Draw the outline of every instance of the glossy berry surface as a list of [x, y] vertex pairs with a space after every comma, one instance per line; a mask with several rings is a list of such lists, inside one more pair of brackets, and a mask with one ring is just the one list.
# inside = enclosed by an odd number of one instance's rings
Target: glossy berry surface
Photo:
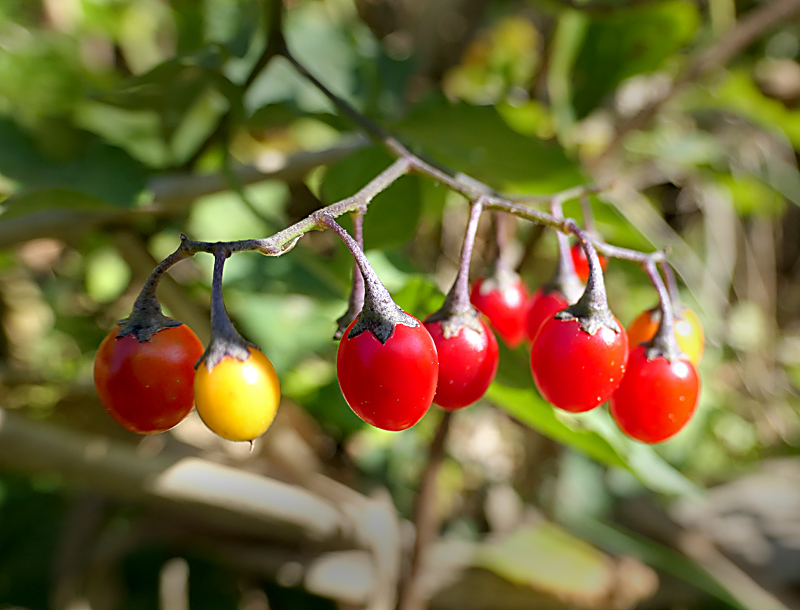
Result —
[[210, 372], [204, 361], [198, 367], [194, 383], [197, 411], [206, 426], [220, 437], [233, 441], [250, 441], [262, 435], [273, 421], [280, 401], [280, 383], [276, 372], [270, 360], [256, 348], [248, 347], [249, 357], [243, 361], [229, 355], [222, 358]]
[[526, 316], [526, 333], [528, 338], [532, 343], [543, 323], [560, 311], [568, 307], [569, 303], [562, 293], [556, 290], [552, 290], [548, 291], [540, 288], [530, 299], [528, 309]]
[[542, 325], [532, 346], [531, 355], [531, 368], [534, 381], [542, 396], [554, 406], [572, 412], [583, 412], [595, 408], [609, 399], [619, 385], [625, 372], [628, 355], [628, 338], [623, 326], [619, 325], [620, 331], [616, 332], [607, 326], [602, 326], [593, 334], [586, 333], [577, 319], [563, 320], [552, 318]]
[[684, 359], [674, 360], [671, 364], [665, 357], [658, 357], [648, 360], [644, 346], [638, 346], [631, 351], [627, 371], [623, 380], [610, 402], [610, 412], [620, 429], [628, 436], [646, 443], [659, 443], [673, 436], [682, 429], [691, 418], [696, 409], [700, 388], [699, 377], [693, 363]]
[[369, 329], [350, 339], [349, 334], [357, 320], [349, 325], [340, 342], [337, 355], [337, 376], [342, 393], [349, 406], [361, 419], [378, 428], [394, 431], [404, 430], [416, 424], [425, 414], [431, 405], [436, 391], [439, 368], [438, 356], [435, 344], [429, 333], [421, 323], [414, 327], [396, 323], [392, 334], [383, 345]]
[[[680, 317], [676, 316], [674, 320], [674, 334], [680, 349], [695, 366], [700, 362], [704, 349], [704, 332], [699, 319], [694, 311], [684, 307], [680, 313]], [[643, 311], [630, 325], [628, 331], [630, 345], [634, 347], [651, 339], [656, 333], [660, 320], [659, 308]]]
[[[571, 245], [570, 251], [576, 273], [581, 280], [585, 282], [587, 281], [589, 274], [589, 266], [585, 251], [579, 243], [575, 243]], [[602, 269], [605, 270], [608, 264], [608, 258], [598, 254], [598, 256]]]
[[182, 324], [175, 327], [166, 328], [154, 333], [149, 341], [141, 342], [132, 334], [117, 339], [118, 327], [111, 331], [101, 343], [94, 361], [94, 382], [99, 397], [106, 410], [117, 423], [129, 430], [142, 434], [158, 433], [170, 429], [184, 419], [194, 405], [193, 383], [195, 375], [194, 366], [204, 351], [202, 343], [191, 329]]
[[436, 393], [433, 402], [445, 410], [455, 410], [471, 405], [482, 397], [493, 380], [497, 371], [499, 351], [497, 341], [491, 329], [483, 320], [478, 320], [482, 328], [480, 332], [464, 325], [454, 337], [445, 338], [441, 322], [425, 322], [425, 326], [435, 343], [439, 359], [439, 369]]
[[484, 286], [485, 278], [479, 278], [473, 284], [470, 295], [470, 299], [474, 307], [488, 318], [492, 327], [506, 344], [511, 348], [517, 347], [525, 337], [525, 319], [527, 311], [527, 291], [521, 280], [510, 282], [502, 288], [495, 286], [488, 290], [488, 286]]

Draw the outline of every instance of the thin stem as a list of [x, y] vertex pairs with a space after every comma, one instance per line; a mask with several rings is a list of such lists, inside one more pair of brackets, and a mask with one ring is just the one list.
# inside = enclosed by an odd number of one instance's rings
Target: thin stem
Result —
[[[348, 307], [346, 311], [337, 321], [337, 329], [334, 335], [334, 340], [339, 340], [343, 336], [344, 332], [363, 309], [365, 294], [364, 280], [357, 263], [354, 261], [351, 289], [348, 301]], [[363, 214], [359, 212], [352, 212], [354, 240], [363, 252]]]
[[473, 202], [462, 248], [458, 274], [450, 291], [447, 296], [445, 303], [450, 313], [462, 314], [468, 312], [472, 309], [469, 293], [469, 275], [470, 265], [475, 239], [483, 208], [483, 199], [479, 197]]
[[589, 274], [585, 290], [577, 305], [583, 305], [590, 312], [608, 311], [608, 303], [602, 268], [597, 251], [588, 233], [578, 227], [574, 220], [568, 218], [564, 223], [571, 228], [571, 232], [579, 239], [586, 254], [589, 270]]
[[[570, 249], [569, 241], [565, 233], [558, 230], [556, 234], [558, 249], [558, 259], [556, 272], [549, 284], [549, 288], [557, 290], [571, 303], [577, 299], [581, 292], [581, 282], [577, 275]], [[554, 218], [563, 219], [562, 205], [560, 201], [553, 201], [551, 204], [551, 212]]]
[[593, 212], [590, 202], [589, 193], [585, 192], [580, 195], [580, 203], [584, 221], [584, 227], [590, 235], [597, 235]]
[[679, 292], [675, 275], [671, 265], [665, 261], [661, 261], [658, 265], [665, 279], [667, 288], [672, 304], [673, 312], [677, 315], [679, 314], [681, 309]]
[[222, 286], [224, 265], [226, 260], [230, 256], [230, 252], [224, 247], [218, 247], [214, 253], [215, 259], [212, 278], [211, 311], [211, 317], [212, 337], [216, 334], [228, 334], [237, 333], [234, 328], [227, 313], [224, 302]]
[[363, 277], [365, 294], [364, 302], [386, 302], [392, 300], [388, 291], [378, 277], [360, 246], [341, 225], [336, 222], [333, 217], [326, 213], [318, 214], [318, 221], [320, 225], [335, 232], [351, 253], [360, 272]]
[[157, 289], [158, 285], [168, 269], [178, 262], [191, 256], [181, 246], [175, 251], [157, 265], [145, 282], [133, 306], [133, 311], [145, 311], [151, 313], [162, 314], [160, 305], [157, 299]]
[[437, 475], [444, 457], [444, 447], [450, 428], [452, 412], [445, 411], [439, 423], [429, 449], [426, 465], [422, 475], [415, 502], [413, 522], [417, 531], [411, 557], [410, 569], [402, 589], [398, 606], [399, 610], [426, 610], [428, 602], [419, 589], [418, 579], [426, 551], [436, 536], [439, 528], [439, 521], [436, 512]]
[[648, 347], [648, 358], [663, 356], [670, 361], [678, 358], [681, 353], [674, 335], [674, 319], [672, 303], [667, 289], [655, 264], [651, 261], [645, 264], [644, 268], [659, 296], [659, 307], [661, 318], [658, 328]]

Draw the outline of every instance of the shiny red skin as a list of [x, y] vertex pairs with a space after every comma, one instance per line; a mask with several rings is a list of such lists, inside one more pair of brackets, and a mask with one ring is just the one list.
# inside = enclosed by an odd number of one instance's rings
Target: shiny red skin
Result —
[[553, 317], [542, 325], [532, 346], [531, 355], [531, 368], [535, 384], [544, 398], [556, 407], [575, 413], [588, 411], [600, 405], [610, 398], [619, 385], [625, 373], [628, 356], [628, 341], [626, 332], [621, 324], [619, 333], [603, 325], [593, 336], [583, 331], [578, 319], [562, 320]]
[[660, 443], [675, 435], [686, 425], [696, 410], [700, 389], [700, 380], [695, 366], [687, 359], [683, 358], [670, 362], [662, 356], [647, 360], [645, 346], [638, 346], [631, 351], [628, 364], [628, 369], [622, 382], [610, 401], [610, 412], [620, 429], [630, 437], [648, 444]]
[[558, 290], [545, 291], [541, 288], [530, 298], [528, 310], [526, 317], [526, 333], [529, 340], [534, 341], [537, 334], [543, 323], [560, 311], [569, 306], [568, 302], [564, 295]]
[[355, 320], [346, 330], [340, 342], [337, 355], [337, 374], [342, 393], [349, 406], [364, 421], [378, 428], [393, 431], [404, 430], [416, 424], [429, 409], [436, 391], [439, 367], [438, 357], [435, 344], [429, 333], [421, 323], [415, 327], [397, 324], [391, 337], [383, 345], [370, 331], [366, 331], [351, 339], [349, 334]]
[[[575, 270], [578, 276], [582, 281], [586, 282], [589, 275], [589, 269], [588, 260], [585, 252], [582, 246], [578, 243], [573, 243], [570, 250]], [[608, 263], [608, 259], [602, 255], [598, 255], [602, 270], [605, 270]]]
[[482, 294], [481, 289], [485, 278], [479, 278], [473, 284], [470, 295], [470, 300], [476, 309], [487, 316], [492, 327], [506, 344], [512, 349], [520, 345], [525, 336], [525, 319], [527, 311], [527, 290], [521, 281], [511, 283], [503, 290], [496, 289]]
[[116, 338], [119, 326], [110, 332], [101, 344], [94, 360], [94, 382], [99, 397], [106, 410], [117, 423], [129, 430], [142, 434], [158, 433], [170, 429], [184, 419], [194, 406], [193, 384], [195, 373], [194, 365], [204, 352], [203, 345], [193, 331], [184, 325], [159, 330], [147, 341], [141, 343], [132, 335]]
[[424, 323], [435, 343], [439, 358], [439, 370], [437, 388], [433, 402], [445, 410], [454, 411], [473, 404], [483, 396], [494, 378], [498, 367], [499, 349], [494, 333], [484, 321], [480, 319], [481, 333], [465, 326], [453, 337], [445, 339], [440, 321]]

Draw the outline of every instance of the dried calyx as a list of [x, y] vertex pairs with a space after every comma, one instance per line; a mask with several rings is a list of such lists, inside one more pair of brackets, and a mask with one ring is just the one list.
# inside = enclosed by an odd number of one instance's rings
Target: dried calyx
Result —
[[588, 234], [582, 230], [571, 219], [566, 221], [564, 227], [578, 237], [587, 256], [589, 267], [589, 275], [584, 292], [575, 304], [556, 314], [556, 318], [563, 320], [578, 319], [583, 331], [593, 336], [602, 327], [607, 327], [617, 333], [621, 331], [620, 327], [609, 308], [602, 270], [597, 252]]
[[318, 223], [323, 227], [333, 230], [342, 240], [353, 256], [362, 276], [364, 284], [364, 298], [363, 307], [348, 335], [349, 340], [354, 338], [366, 331], [369, 331], [384, 345], [394, 333], [394, 329], [397, 324], [413, 327], [419, 326], [419, 322], [414, 318], [405, 312], [394, 302], [386, 288], [380, 280], [362, 250], [351, 236], [328, 214], [320, 214], [317, 219]]
[[443, 335], [446, 339], [456, 336], [462, 328], [467, 327], [479, 333], [483, 332], [478, 313], [470, 302], [468, 281], [470, 261], [476, 233], [483, 207], [482, 199], [478, 199], [473, 203], [461, 253], [461, 259], [458, 274], [440, 309], [428, 316], [425, 322], [440, 322]]
[[218, 248], [215, 252], [215, 261], [212, 282], [211, 309], [211, 338], [206, 350], [196, 364], [195, 369], [204, 363], [209, 372], [226, 357], [230, 356], [240, 361], [246, 361], [250, 356], [249, 348], [259, 349], [255, 345], [244, 339], [235, 329], [227, 313], [224, 303], [222, 291], [222, 279], [225, 260], [230, 256], [230, 252], [223, 248]]

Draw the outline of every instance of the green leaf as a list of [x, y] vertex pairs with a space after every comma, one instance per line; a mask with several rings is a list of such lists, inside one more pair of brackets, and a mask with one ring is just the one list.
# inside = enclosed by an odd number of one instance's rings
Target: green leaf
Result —
[[[422, 209], [422, 202], [420, 180], [417, 176], [404, 176], [375, 198], [369, 206], [363, 225], [365, 250], [374, 249], [393, 249], [406, 243], [413, 237]], [[391, 164], [392, 158], [379, 147], [370, 147], [355, 152], [329, 169], [326, 173], [321, 186], [321, 195], [327, 205], [351, 196], [363, 187]]]
[[12, 196], [0, 203], [0, 248], [27, 240], [42, 237], [63, 237], [65, 233], [79, 234], [90, 229], [98, 223], [119, 217], [124, 211], [102, 200], [77, 192], [59, 189], [42, 190]]
[[52, 130], [33, 134], [27, 132], [10, 120], [0, 118], [0, 173], [19, 185], [20, 189], [65, 189], [82, 193], [120, 207], [130, 207], [137, 203], [146, 186], [149, 173], [145, 167], [124, 151], [106, 143], [99, 137], [56, 122], [51, 123]]
[[543, 192], [555, 191], [584, 181], [578, 167], [568, 159], [558, 145], [525, 136], [510, 128], [493, 107], [479, 107], [461, 103], [453, 104], [436, 95], [417, 105], [410, 116], [394, 127], [404, 140], [428, 156], [448, 165], [454, 170], [464, 172], [495, 187], [504, 189], [511, 185], [518, 190], [521, 185], [533, 182]]
[[684, 555], [654, 541], [630, 531], [625, 530], [618, 526], [614, 527], [592, 519], [582, 519], [570, 526], [580, 535], [612, 553], [620, 555], [630, 555], [651, 566], [686, 582], [737, 610], [755, 610], [743, 605], [719, 582], [702, 567]]
[[475, 564], [491, 571], [513, 583], [533, 589], [559, 599], [565, 598], [590, 600], [607, 595], [612, 564], [604, 553], [556, 525], [543, 521], [537, 524], [521, 527], [499, 541], [487, 543], [478, 546]]
[[626, 467], [625, 459], [612, 445], [596, 432], [585, 429], [580, 424], [570, 425], [556, 415], [553, 407], [545, 401], [532, 389], [513, 389], [494, 383], [487, 392], [486, 398], [520, 422], [548, 437], [580, 452], [600, 462], [610, 465]]
[[626, 10], [615, 10], [606, 15], [595, 15], [586, 33], [585, 40], [573, 72], [573, 105], [578, 118], [582, 118], [594, 108], [625, 79], [638, 74], [651, 72], [660, 68], [665, 61], [691, 39], [700, 24], [700, 15], [696, 4], [682, 0], [669, 0], [637, 6]]
[[599, 408], [577, 416], [563, 412], [558, 412], [532, 389], [513, 389], [494, 383], [485, 396], [492, 402], [518, 420], [548, 437], [607, 465], [620, 466], [632, 472], [643, 485], [656, 492], [675, 495], [693, 495], [699, 493], [699, 488], [658, 455], [652, 447], [638, 443], [624, 436], [617, 428], [606, 411]]

